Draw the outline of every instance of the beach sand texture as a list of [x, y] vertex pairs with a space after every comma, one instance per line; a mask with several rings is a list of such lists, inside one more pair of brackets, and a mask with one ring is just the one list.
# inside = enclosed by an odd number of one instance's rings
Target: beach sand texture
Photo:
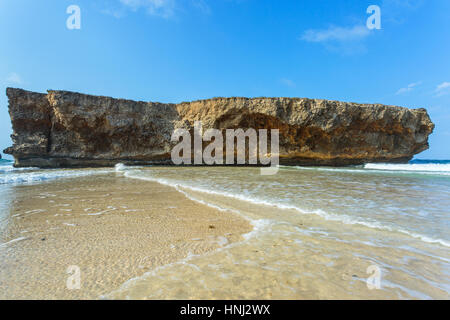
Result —
[[[115, 289], [130, 278], [142, 275], [149, 270], [180, 260], [191, 254], [201, 254], [241, 239], [241, 234], [251, 231], [250, 223], [236, 215], [222, 212], [194, 202], [172, 188], [152, 182], [137, 181], [111, 174], [100, 176], [71, 179], [30, 186], [18, 186], [11, 202], [10, 217], [6, 226], [2, 225], [0, 256], [0, 299], [94, 299]], [[80, 267], [81, 285], [80, 290], [68, 290], [66, 282], [70, 275], [67, 271], [69, 266]]]

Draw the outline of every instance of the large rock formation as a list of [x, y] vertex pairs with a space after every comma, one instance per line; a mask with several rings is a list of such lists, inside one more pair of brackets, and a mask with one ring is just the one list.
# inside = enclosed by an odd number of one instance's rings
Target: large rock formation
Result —
[[171, 163], [170, 152], [174, 144], [170, 140], [173, 131], [177, 128], [192, 129], [195, 120], [202, 121], [203, 129], [262, 128], [280, 130], [280, 163], [306, 165], [347, 165], [371, 162], [406, 162], [416, 154], [428, 148], [428, 138], [434, 127], [425, 109], [414, 109], [376, 104], [362, 104], [303, 98], [220, 98], [175, 104], [142, 102], [81, 94], [72, 92], [50, 90], [47, 95], [18, 89], [8, 88], [9, 110], [14, 132], [12, 136], [13, 146], [3, 151], [14, 156], [16, 166], [60, 167], [82, 166], [107, 166], [119, 163]]

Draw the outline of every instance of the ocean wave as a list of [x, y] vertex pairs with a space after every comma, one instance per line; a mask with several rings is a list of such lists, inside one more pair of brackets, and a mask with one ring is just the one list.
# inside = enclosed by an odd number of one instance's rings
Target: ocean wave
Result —
[[421, 164], [417, 163], [403, 164], [376, 163], [375, 163], [364, 164], [365, 169], [379, 170], [398, 171], [408, 171], [429, 172], [433, 172], [450, 173], [450, 164], [436, 163], [427, 163]]
[[342, 167], [338, 168], [332, 167], [316, 167], [294, 166], [278, 166], [282, 169], [308, 170], [330, 172], [360, 173], [371, 174], [369, 173], [386, 174], [420, 174], [427, 175], [450, 176], [450, 164], [439, 164], [435, 163], [423, 164], [392, 164], [370, 163], [360, 167], [357, 166], [353, 167]]
[[88, 170], [74, 169], [66, 170], [53, 169], [49, 170], [42, 170], [27, 172], [30, 170], [11, 171], [0, 175], [0, 184], [11, 184], [15, 185], [26, 184], [33, 184], [57, 179], [66, 178], [82, 177], [87, 176], [98, 174], [103, 174], [112, 172], [112, 170]]
[[246, 239], [248, 239], [254, 236], [262, 230], [269, 226], [271, 224], [271, 220], [267, 219], [251, 219], [247, 216], [243, 215], [241, 211], [223, 207], [211, 203], [198, 198], [184, 191], [183, 189], [188, 189], [200, 192], [207, 193], [207, 191], [203, 189], [199, 189], [195, 188], [185, 185], [177, 183], [172, 183], [165, 179], [161, 179], [145, 176], [137, 176], [130, 174], [133, 172], [127, 172], [123, 175], [128, 178], [136, 179], [155, 182], [172, 187], [181, 193], [189, 199], [193, 201], [210, 207], [217, 210], [224, 212], [230, 212], [238, 215], [248, 221], [252, 224], [254, 230], [242, 236]]
[[259, 205], [263, 205], [273, 207], [284, 210], [292, 210], [302, 214], [313, 214], [324, 218], [325, 220], [338, 222], [349, 225], [359, 225], [374, 229], [382, 230], [401, 233], [428, 243], [433, 243], [440, 244], [447, 247], [450, 247], [450, 242], [442, 239], [436, 239], [401, 228], [382, 224], [376, 221], [369, 221], [359, 218], [353, 217], [343, 214], [332, 214], [320, 209], [312, 210], [305, 210], [296, 206], [278, 203], [273, 201], [256, 197], [251, 197], [240, 194], [232, 193], [224, 191], [217, 191], [198, 187], [194, 187], [185, 183], [178, 181], [172, 181], [167, 179], [145, 176], [136, 175], [136, 172], [129, 171], [125, 173], [125, 177], [151, 181], [173, 187], [178, 190], [181, 188], [190, 190], [196, 192], [226, 197]]
[[319, 171], [340, 172], [365, 173], [370, 172], [367, 170], [362, 169], [364, 168], [358, 169], [356, 168], [358, 167], [317, 167], [297, 166], [286, 166], [280, 165], [279, 168], [284, 169], [306, 170]]
[[151, 167], [151, 165], [142, 166], [142, 165], [137, 166], [131, 165], [133, 166], [126, 165], [122, 163], [117, 163], [114, 168], [115, 171], [119, 173], [124, 172], [130, 170], [140, 169], [143, 168], [147, 167]]
[[122, 172], [128, 169], [128, 168], [125, 164], [121, 163], [119, 163], [115, 165], [115, 171], [118, 172]]
[[38, 168], [31, 167], [21, 168], [17, 168], [13, 167], [12, 162], [11, 164], [1, 165], [0, 166], [0, 174], [5, 173], [17, 172], [26, 171], [38, 170]]

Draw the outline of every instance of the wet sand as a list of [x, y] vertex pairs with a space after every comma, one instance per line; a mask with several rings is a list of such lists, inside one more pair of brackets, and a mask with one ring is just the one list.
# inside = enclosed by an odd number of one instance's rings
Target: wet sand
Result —
[[[10, 210], [3, 213], [0, 238], [0, 299], [98, 299], [115, 290], [128, 280], [141, 275], [160, 266], [181, 260], [190, 255], [204, 254], [242, 239], [242, 235], [251, 231], [252, 227], [248, 221], [234, 214], [217, 210], [190, 200], [175, 189], [152, 182], [140, 181], [125, 178], [120, 174], [110, 174], [68, 179], [27, 186], [15, 186], [7, 192], [9, 205], [4, 205], [2, 210]], [[68, 289], [67, 282], [77, 284], [73, 271], [80, 270], [80, 289]]]
[[[166, 168], [162, 167], [136, 168], [123, 167], [109, 173], [85, 172], [81, 169], [69, 173], [95, 175], [79, 178], [67, 178], [35, 185], [0, 185], [0, 288], [0, 299], [291, 299], [449, 299], [449, 248], [441, 243], [430, 242], [390, 228], [382, 229], [359, 223], [342, 223], [341, 217], [351, 218], [349, 209], [342, 205], [350, 198], [337, 182], [342, 178], [346, 189], [365, 193], [380, 178], [352, 176], [352, 182], [360, 181], [352, 190], [346, 175], [334, 174], [330, 177], [310, 170], [294, 172], [283, 170], [275, 177], [261, 179], [258, 168]], [[247, 201], [251, 191], [257, 193], [252, 200], [269, 193], [279, 201], [287, 196], [299, 198], [301, 208], [317, 200], [324, 201], [320, 207], [328, 211], [302, 212], [293, 207], [279, 207], [263, 201]], [[424, 219], [420, 223], [430, 223], [437, 232], [432, 236], [445, 242], [446, 229], [432, 219]], [[66, 281], [76, 278], [67, 271], [80, 270], [80, 289], [69, 289]], [[373, 191], [388, 202], [390, 189], [378, 188]], [[367, 200], [368, 195], [351, 194], [351, 199]], [[376, 289], [369, 286], [369, 279], [379, 279]], [[334, 205], [345, 214], [330, 215]], [[389, 210], [380, 215], [389, 223]], [[363, 206], [358, 218], [370, 209]], [[401, 221], [402, 226], [411, 226], [412, 222]], [[336, 194], [336, 204], [328, 198]], [[396, 222], [404, 216], [395, 213]], [[299, 182], [303, 188], [294, 192]], [[434, 212], [434, 220], [441, 214]], [[313, 186], [318, 190], [308, 191]]]

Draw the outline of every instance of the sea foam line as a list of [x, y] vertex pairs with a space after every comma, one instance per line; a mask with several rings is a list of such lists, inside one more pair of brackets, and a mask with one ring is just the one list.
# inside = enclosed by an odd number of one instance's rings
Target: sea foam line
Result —
[[435, 172], [450, 173], [450, 164], [432, 163], [418, 164], [419, 163], [405, 164], [373, 163], [369, 163], [364, 165], [364, 169], [386, 170], [395, 171], [408, 171], [431, 172]]
[[349, 225], [361, 225], [373, 229], [383, 230], [391, 232], [398, 232], [428, 243], [436, 243], [450, 248], [450, 244], [448, 241], [441, 239], [436, 239], [400, 228], [395, 228], [372, 221], [367, 221], [351, 217], [347, 215], [341, 215], [331, 214], [319, 209], [312, 211], [307, 211], [294, 206], [276, 203], [261, 199], [255, 198], [251, 198], [241, 195], [234, 194], [227, 192], [219, 192], [191, 186], [178, 182], [170, 181], [166, 179], [151, 177], [146, 176], [146, 177], [132, 175], [130, 171], [123, 173], [126, 177], [156, 182], [165, 185], [173, 187], [179, 190], [179, 187], [191, 190], [195, 192], [199, 192], [209, 194], [228, 197], [258, 205], [264, 205], [286, 210], [293, 210], [303, 214], [314, 214], [326, 219], [324, 220], [334, 221]]
[[11, 173], [0, 174], [0, 184], [29, 184], [38, 183], [46, 181], [64, 178], [70, 178], [83, 177], [93, 175], [110, 173], [114, 171], [112, 169], [104, 170], [81, 170], [77, 169], [65, 170], [44, 169], [30, 172], [24, 171], [17, 172], [15, 171], [9, 172]]
[[308, 170], [330, 172], [362, 173], [369, 174], [417, 174], [441, 176], [450, 176], [450, 164], [407, 164], [403, 165], [399, 164], [365, 164], [364, 167], [333, 168], [329, 167], [315, 167], [293, 166], [289, 166], [279, 165], [279, 169]]
[[[113, 294], [127, 289], [139, 281], [152, 276], [156, 276], [159, 271], [178, 265], [189, 265], [189, 262], [195, 258], [200, 257], [204, 257], [229, 249], [253, 238], [258, 234], [265, 231], [274, 223], [272, 220], [266, 219], [251, 219], [240, 212], [240, 211], [229, 208], [224, 208], [214, 204], [205, 201], [189, 194], [182, 189], [185, 187], [177, 184], [169, 184], [157, 181], [153, 178], [149, 177], [137, 176], [130, 175], [130, 171], [124, 172], [124, 176], [128, 178], [141, 180], [155, 182], [175, 188], [179, 192], [186, 196], [189, 199], [195, 202], [205, 205], [223, 212], [227, 211], [238, 215], [250, 222], [253, 227], [252, 231], [242, 235], [245, 241], [239, 241], [217, 248], [218, 249], [199, 255], [193, 254], [189, 251], [188, 256], [180, 260], [157, 267], [147, 272], [140, 276], [132, 278], [123, 283], [118, 289], [113, 291], [108, 294], [98, 297], [101, 299], [106, 299]], [[124, 169], [121, 166], [118, 171]]]
[[167, 182], [161, 181], [157, 181], [158, 179], [150, 177], [138, 176], [134, 176], [129, 173], [131, 172], [125, 172], [124, 176], [128, 178], [143, 180], [148, 181], [155, 182], [175, 188], [178, 192], [182, 193], [185, 197], [193, 201], [210, 207], [217, 210], [224, 212], [230, 212], [238, 215], [248, 221], [254, 227], [252, 231], [242, 236], [246, 239], [249, 239], [253, 237], [274, 221], [267, 219], [252, 219], [242, 213], [241, 211], [229, 208], [225, 208], [211, 203], [198, 198], [187, 193], [181, 188], [191, 189], [192, 191], [196, 191], [191, 188], [178, 184], [172, 184]]
[[0, 244], [0, 247], [5, 247], [10, 244], [20, 241], [25, 240], [30, 238], [28, 237], [20, 237], [9, 241], [5, 243]]

